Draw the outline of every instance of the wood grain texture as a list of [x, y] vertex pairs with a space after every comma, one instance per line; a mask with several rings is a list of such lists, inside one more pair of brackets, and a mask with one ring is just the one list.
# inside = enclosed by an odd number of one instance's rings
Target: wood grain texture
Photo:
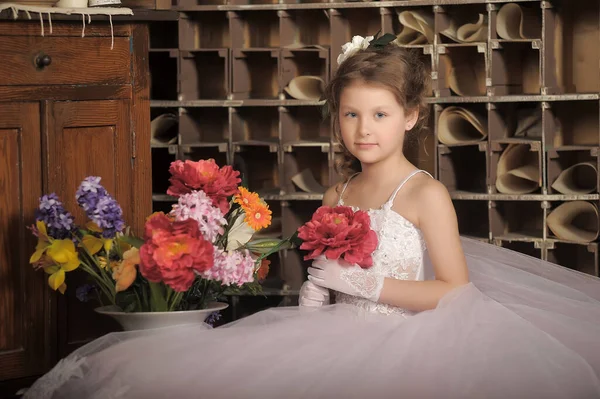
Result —
[[[114, 38], [114, 47], [111, 51], [111, 42], [110, 38], [87, 37], [76, 39], [65, 37], [46, 37], [32, 36], [0, 37], [0, 54], [4, 55], [0, 66], [0, 85], [55, 85], [68, 84], [72, 85], [97, 84], [128, 84], [130, 80], [130, 47], [129, 38], [118, 37]], [[41, 55], [48, 55], [51, 59], [51, 64], [39, 69], [34, 60]]]
[[133, 147], [133, 173], [134, 199], [136, 212], [134, 214], [131, 224], [136, 234], [142, 236], [144, 229], [145, 218], [152, 213], [152, 169], [151, 158], [150, 105], [148, 43], [148, 27], [143, 24], [134, 24], [133, 29], [133, 35], [132, 39], [133, 45], [133, 85], [134, 89], [132, 105], [131, 120]]
[[42, 172], [41, 163], [39, 103], [0, 103], [0, 321], [0, 380], [22, 377], [40, 372], [50, 364], [46, 319], [46, 302], [45, 275], [35, 271], [29, 263], [29, 258], [35, 247], [35, 239], [26, 227], [34, 223], [34, 213], [42, 190], [41, 183]]
[[[12, 20], [0, 23], [0, 36], [41, 36], [41, 28], [39, 20], [35, 21]], [[78, 23], [53, 24], [53, 29], [51, 34], [49, 31], [49, 26], [46, 25], [45, 30], [46, 37], [68, 36], [81, 38], [82, 34], [82, 27], [81, 16], [79, 16]], [[85, 33], [85, 37], [111, 37], [111, 32], [110, 27], [107, 23], [101, 24], [95, 24], [93, 23], [88, 25], [86, 20]], [[121, 23], [115, 23], [113, 31], [114, 36], [127, 37], [131, 36], [131, 28], [129, 24]]]
[[62, 85], [58, 86], [0, 86], [0, 98], [4, 101], [20, 101], [43, 100], [67, 100], [75, 98], [81, 100], [121, 99], [130, 99], [132, 95], [131, 85]]

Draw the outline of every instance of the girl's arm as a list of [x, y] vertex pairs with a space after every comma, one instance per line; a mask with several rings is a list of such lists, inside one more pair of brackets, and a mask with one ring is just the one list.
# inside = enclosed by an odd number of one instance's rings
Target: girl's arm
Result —
[[415, 188], [411, 196], [411, 203], [414, 198], [415, 207], [418, 218], [418, 225], [423, 235], [434, 270], [436, 280], [426, 281], [409, 281], [386, 278], [379, 298], [379, 302], [414, 311], [421, 311], [435, 308], [442, 297], [453, 289], [469, 282], [468, 271], [460, 240], [456, 215], [451, 199], [445, 186], [437, 180], [428, 179], [426, 183]]

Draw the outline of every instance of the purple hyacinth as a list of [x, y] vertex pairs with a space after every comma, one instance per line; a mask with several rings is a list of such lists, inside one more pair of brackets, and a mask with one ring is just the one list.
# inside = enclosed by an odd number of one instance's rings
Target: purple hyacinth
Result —
[[205, 321], [206, 324], [210, 324], [209, 325], [214, 327], [215, 322], [221, 319], [221, 313], [218, 311], [215, 312], [213, 312], [210, 314], [209, 315]]
[[39, 200], [39, 206], [35, 213], [36, 220], [44, 222], [46, 226], [48, 235], [52, 238], [57, 239], [64, 239], [69, 237], [75, 228], [73, 216], [65, 210], [64, 206], [55, 193], [50, 193], [52, 194], [42, 196]]
[[84, 210], [87, 216], [103, 230], [102, 235], [105, 238], [113, 238], [117, 232], [121, 232], [124, 227], [124, 222], [122, 218], [122, 210], [117, 201], [113, 198], [108, 193], [100, 183], [101, 177], [89, 176], [80, 185], [76, 193], [76, 198], [78, 203]]

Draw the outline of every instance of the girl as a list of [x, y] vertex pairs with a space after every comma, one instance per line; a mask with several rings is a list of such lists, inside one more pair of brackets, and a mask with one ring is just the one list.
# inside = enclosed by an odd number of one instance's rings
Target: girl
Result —
[[[344, 184], [331, 188], [324, 196], [324, 205], [342, 204], [369, 211], [371, 226], [378, 236], [378, 246], [373, 254], [373, 267], [366, 270], [322, 259], [313, 262], [300, 299], [303, 306], [269, 309], [219, 328], [184, 326], [149, 331], [108, 334], [73, 353], [35, 384], [26, 396], [33, 398], [158, 398], [162, 397], [197, 398], [585, 398], [600, 397], [600, 350], [597, 341], [600, 331], [600, 283], [599, 279], [495, 246], [460, 238], [452, 205], [446, 190], [426, 173], [415, 168], [402, 153], [404, 141], [417, 132], [426, 116], [422, 97], [426, 81], [423, 69], [411, 54], [390, 44], [381, 48], [368, 47], [368, 42], [345, 46], [340, 65], [327, 90], [327, 103], [337, 123], [348, 161], [343, 165]], [[334, 291], [336, 303], [328, 306], [328, 290]]]

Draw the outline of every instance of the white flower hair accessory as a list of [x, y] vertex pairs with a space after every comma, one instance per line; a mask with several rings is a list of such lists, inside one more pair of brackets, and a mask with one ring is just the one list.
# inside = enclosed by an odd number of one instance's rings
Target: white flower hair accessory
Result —
[[367, 49], [374, 38], [374, 36], [368, 36], [364, 38], [358, 35], [353, 37], [351, 42], [345, 43], [342, 47], [342, 53], [338, 56], [337, 61], [338, 66], [347, 59], [356, 53], [360, 50]]

